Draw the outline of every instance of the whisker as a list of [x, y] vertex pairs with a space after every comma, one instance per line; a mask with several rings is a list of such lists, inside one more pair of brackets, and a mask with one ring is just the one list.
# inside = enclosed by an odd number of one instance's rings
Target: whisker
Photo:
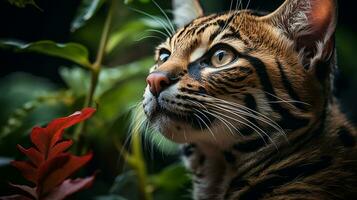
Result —
[[164, 160], [164, 148], [159, 146], [162, 145], [162, 142], [164, 138], [162, 137], [161, 136], [159, 143], [157, 144], [158, 148], [161, 152], [162, 159]]
[[286, 103], [290, 105], [292, 104], [290, 103], [298, 103], [306, 105], [311, 105], [309, 104], [298, 101], [292, 100], [280, 100], [278, 101], [266, 101], [269, 103]]
[[[224, 114], [219, 112], [218, 111], [220, 111], [220, 110], [216, 111], [214, 111], [214, 112], [222, 116], [235, 121], [246, 126], [250, 128], [260, 136], [266, 145], [267, 145], [267, 143], [265, 139], [260, 132], [261, 131], [257, 129], [249, 124], [246, 123], [242, 121], [237, 119]], [[244, 117], [238, 116], [239, 118], [247, 120]]]
[[[227, 127], [232, 135], [233, 137], [234, 135], [234, 134], [232, 130], [225, 122], [226, 120], [223, 118], [207, 110], [203, 110], [203, 112], [207, 112], [206, 113], [217, 118]], [[195, 111], [200, 113], [205, 116], [206, 115], [199, 110], [194, 108], [193, 108]], [[231, 126], [240, 133], [240, 131], [234, 127], [231, 123], [227, 121], [227, 122], [231, 124]], [[208, 121], [209, 119], [210, 123], [212, 123], [210, 119], [206, 117]]]
[[[243, 112], [245, 111], [241, 112], [240, 110], [235, 109], [236, 112], [234, 112], [230, 110], [222, 108], [222, 106], [219, 106], [215, 104], [209, 104], [212, 106], [219, 109], [222, 109], [230, 113], [239, 117], [243, 117], [239, 114], [242, 114], [246, 116], [251, 117], [256, 119], [261, 120], [260, 118], [255, 115], [250, 114], [252, 113]], [[266, 135], [270, 140], [270, 136], [264, 131], [258, 127], [256, 125], [245, 118], [242, 118], [246, 121], [248, 121], [248, 123], [254, 126], [263, 132], [265, 136]], [[270, 123], [266, 122], [267, 124], [271, 125]], [[285, 134], [284, 135], [285, 137]]]
[[265, 93], [277, 99], [290, 105], [296, 107], [292, 104], [290, 103], [299, 103], [304, 105], [308, 105], [311, 106], [311, 104], [301, 101], [293, 100], [286, 100], [278, 96], [265, 91], [264, 91]]
[[246, 6], [245, 10], [248, 9], [249, 5], [250, 7], [251, 0], [248, 0], [248, 2]]
[[[149, 125], [148, 121], [146, 121], [144, 126], [145, 126], [143, 134], [144, 134], [144, 138], [145, 142], [144, 144], [146, 144], [150, 157], [153, 159], [154, 159], [154, 152], [153, 147], [154, 149], [154, 143], [149, 141], [148, 136], [149, 138], [151, 137], [152, 139], [153, 131], [149, 126]], [[147, 144], [145, 143], [149, 143]]]
[[[184, 14], [175, 13], [175, 15], [179, 16], [181, 18], [186, 19], [184, 20], [189, 21], [190, 18], [191, 20], [191, 18]], [[166, 10], [167, 13], [169, 13], [173, 14], [175, 12], [171, 10]], [[193, 10], [193, 8], [189, 7], [190, 10]]]
[[[228, 25], [228, 19], [227, 19], [223, 27], [223, 30], [221, 31], [222, 33], [225, 29], [226, 31], [226, 29]], [[233, 1], [235, 0], [231, 0], [229, 11], [230, 12], [231, 12], [233, 4]]]
[[162, 40], [163, 39], [157, 36], [149, 35], [150, 36], [145, 36], [135, 40], [135, 42], [139, 42], [140, 41], [148, 38], [152, 38], [159, 39], [161, 42]]
[[[245, 122], [242, 121], [224, 114], [217, 111], [221, 111], [219, 110], [216, 111], [217, 114], [221, 114], [221, 115], [226, 117], [230, 119], [238, 122], [252, 129], [260, 136], [266, 145], [268, 145], [267, 141], [266, 140], [263, 136], [264, 134], [267, 137], [270, 142], [274, 145], [277, 150], [278, 148], [278, 147], [274, 140], [263, 130], [259, 127], [253, 123], [251, 122], [247, 119], [237, 114], [233, 114], [237, 117], [245, 121]], [[227, 111], [229, 110], [224, 110]]]
[[289, 142], [285, 132], [280, 126], [277, 122], [274, 121], [270, 118], [263, 114], [259, 112], [249, 108], [243, 105], [228, 101], [214, 97], [209, 95], [205, 95], [205, 97], [209, 100], [207, 100], [203, 103], [209, 104], [215, 106], [216, 104], [220, 104], [221, 108], [222, 106], [224, 107], [232, 110], [239, 114], [243, 114], [246, 116], [251, 117], [270, 126], [276, 130], [280, 134], [284, 137], [287, 142]]
[[277, 122], [272, 123], [269, 121], [265, 120], [265, 119], [253, 114], [249, 113], [243, 111], [243, 112], [239, 109], [232, 107], [223, 105], [219, 105], [229, 109], [227, 111], [232, 113], [246, 115], [244, 116], [250, 117], [266, 124], [275, 129], [278, 133], [284, 137], [287, 142], [289, 142], [287, 136], [285, 132], [279, 125], [275, 125], [276, 123]]
[[[264, 132], [266, 132], [261, 129], [261, 128], [256, 125], [255, 124], [244, 117], [240, 115], [237, 113], [231, 111], [227, 109], [225, 109], [215, 105], [213, 109], [216, 109], [216, 111], [219, 111], [223, 110], [232, 114], [240, 118], [248, 123], [254, 127], [258, 129], [257, 130]], [[239, 121], [240, 123], [244, 123], [244, 125], [249, 125], [244, 122]], [[220, 114], [222, 114], [221, 112]], [[242, 114], [241, 112], [240, 114]], [[231, 119], [233, 119], [232, 117]]]
[[[280, 131], [283, 131], [283, 129], [275, 122], [269, 118], [262, 114], [249, 108], [242, 105], [236, 104], [240, 106], [238, 107], [239, 106], [234, 107], [233, 105], [224, 104], [220, 104], [223, 106], [227, 108], [234, 108], [232, 109], [240, 112], [238, 113], [245, 114], [250, 117], [252, 117], [268, 124], [271, 123], [273, 123], [276, 128]], [[215, 102], [218, 103], [220, 102]]]
[[184, 133], [184, 136], [186, 143], [187, 141], [186, 131], [185, 128], [183, 129]]
[[[248, 2], [245, 8], [243, 9], [243, 1], [241, 0], [240, 3], [239, 7], [241, 7], [239, 9], [241, 10], [246, 10], [248, 7], [250, 3], [250, 0]], [[239, 24], [238, 25], [238, 29], [240, 29], [242, 24], [245, 22], [246, 18], [244, 17], [242, 17]], [[242, 16], [244, 16], [243, 14]]]
[[242, 135], [240, 131], [228, 121], [221, 117], [209, 111], [206, 106], [205, 106], [201, 103], [190, 100], [188, 100], [188, 101], [197, 105], [204, 108], [203, 112], [207, 112], [206, 113], [213, 116], [219, 120], [229, 129], [230, 133], [234, 136], [234, 134], [232, 130], [227, 124], [228, 123], [241, 135]]
[[168, 29], [168, 25], [161, 19], [158, 17], [152, 15], [140, 10], [133, 8], [129, 7], [129, 9], [130, 9], [141, 14], [146, 16], [149, 17], [157, 22], [164, 28], [168, 35], [170, 35], [171, 38], [174, 33], [173, 31], [172, 33], [172, 31]]
[[193, 108], [193, 110], [201, 114], [211, 123], [213, 122], [204, 114], [204, 113], [199, 110], [195, 108]]
[[154, 29], [148, 29], [144, 31], [147, 32], [153, 32], [158, 33], [166, 37], [168, 37], [170, 36], [166, 33], [162, 31]]
[[217, 140], [214, 134], [210, 128], [207, 124], [200, 116], [195, 113], [193, 113], [198, 119], [202, 121], [202, 122], [207, 128], [211, 134], [214, 139]]
[[170, 26], [172, 33], [175, 33], [175, 29], [171, 21], [167, 15], [164, 11], [155, 0], [152, 0], [152, 1], [159, 9], [161, 13], [162, 11], [162, 13], [166, 19], [168, 23]]
[[[270, 125], [280, 133], [285, 135], [285, 131], [281, 128], [279, 124], [278, 124], [270, 118], [259, 112], [249, 108], [243, 105], [232, 102], [230, 102], [220, 99], [214, 97], [210, 97], [215, 100], [217, 101], [214, 103], [220, 102], [224, 103], [227, 107], [237, 107], [246, 111], [252, 112], [249, 115], [252, 117], [254, 117], [259, 120], [266, 123]], [[251, 115], [251, 114], [255, 114], [256, 115]], [[255, 117], [259, 117], [260, 118], [257, 118]], [[244, 112], [247, 113], [249, 112]], [[241, 109], [240, 111], [242, 111]], [[264, 119], [266, 120], [263, 120]]]

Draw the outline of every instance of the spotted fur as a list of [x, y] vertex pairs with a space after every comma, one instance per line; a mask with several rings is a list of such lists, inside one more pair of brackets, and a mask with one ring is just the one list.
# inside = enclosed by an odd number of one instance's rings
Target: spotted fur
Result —
[[[334, 45], [334, 34], [336, 23], [336, 2], [332, 0], [287, 0], [284, 4], [273, 13], [261, 16], [247, 10], [234, 11], [199, 17], [183, 27], [179, 28], [176, 33], [157, 48], [156, 55], [157, 64], [152, 68], [150, 73], [163, 73], [170, 81], [158, 95], [152, 95], [149, 85], [145, 91], [143, 103], [146, 115], [150, 123], [169, 139], [182, 144], [183, 159], [193, 178], [193, 198], [198, 199], [280, 200], [357, 199], [357, 156], [356, 129], [340, 110], [338, 102], [333, 96], [333, 76], [336, 69], [336, 53]], [[234, 59], [224, 66], [214, 67], [210, 61], [214, 52], [221, 49], [234, 53]], [[159, 58], [163, 51], [170, 54], [167, 60], [160, 62]]]

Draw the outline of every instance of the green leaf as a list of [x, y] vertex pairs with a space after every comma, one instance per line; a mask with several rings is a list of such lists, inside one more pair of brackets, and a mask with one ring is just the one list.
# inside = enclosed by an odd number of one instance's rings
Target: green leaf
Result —
[[107, 45], [106, 52], [109, 53], [116, 47], [120, 45], [123, 42], [127, 42], [134, 41], [138, 35], [142, 34], [142, 32], [148, 27], [141, 21], [136, 20], [131, 22], [130, 22], [122, 26], [111, 34]]
[[[114, 120], [121, 115], [129, 112], [131, 108], [136, 105], [136, 104], [142, 97], [143, 92], [145, 87], [145, 82], [143, 78], [141, 79], [137, 78], [132, 80], [123, 82], [124, 83], [112, 89], [107, 92], [102, 96], [97, 101], [100, 107], [97, 113], [97, 117], [106, 122]], [[102, 127], [105, 128], [107, 127]]]
[[48, 122], [48, 120], [59, 116], [68, 112], [62, 103], [68, 96], [57, 90], [57, 87], [47, 79], [29, 74], [25, 73], [14, 73], [0, 78], [0, 103], [1, 107], [0, 118], [0, 152], [4, 155], [12, 156], [11, 152], [8, 148], [13, 148], [22, 139], [26, 136], [34, 125], [43, 125]]
[[[150, 58], [146, 58], [139, 61], [111, 68], [102, 68], [99, 79], [95, 94], [95, 98], [99, 98], [108, 91], [119, 85], [119, 84], [132, 79], [139, 76], [144, 76], [147, 74], [149, 67], [153, 64], [153, 60]], [[65, 67], [61, 67], [59, 71], [62, 78], [69, 87], [74, 93], [77, 97], [85, 95], [88, 92], [89, 88], [90, 73], [86, 70], [76, 67], [69, 68]]]
[[102, 96], [103, 94], [117, 86], [121, 83], [125, 82], [126, 81], [133, 80], [133, 78], [140, 78], [144, 76], [148, 73], [149, 69], [154, 63], [153, 59], [151, 58], [145, 58], [138, 61], [123, 65], [111, 68], [104, 68], [101, 73], [99, 78], [100, 82], [97, 89], [95, 96], [98, 97]]
[[73, 66], [75, 67], [70, 68], [66, 67], [62, 67], [59, 69], [59, 73], [66, 84], [76, 97], [81, 97], [86, 95], [89, 90], [90, 80], [90, 74], [88, 71], [78, 67]]
[[[153, 58], [146, 58], [135, 62], [111, 68], [102, 67], [93, 101], [98, 104], [99, 108], [95, 118], [95, 125], [91, 126], [91, 129], [94, 137], [99, 134], [94, 134], [99, 131], [104, 134], [118, 134], [122, 136], [127, 133], [126, 125], [124, 125], [122, 116], [128, 113], [132, 106], [138, 102], [141, 98], [146, 84], [145, 79], [149, 69], [153, 63]], [[60, 74], [67, 85], [77, 99], [84, 96], [89, 90], [90, 75], [89, 71], [82, 68], [74, 67], [69, 68], [67, 67], [60, 68]], [[113, 128], [117, 126], [118, 124], [119, 128]]]
[[5, 123], [9, 118], [9, 116], [13, 114], [16, 109], [22, 107], [26, 110], [29, 110], [28, 102], [32, 102], [40, 97], [52, 92], [56, 89], [55, 85], [47, 79], [40, 77], [34, 76], [30, 74], [17, 72], [18, 73], [13, 73], [1, 78], [0, 81], [0, 106], [1, 104], [0, 121]]
[[20, 8], [23, 8], [27, 6], [27, 5], [31, 5], [42, 11], [42, 9], [38, 7], [38, 6], [35, 2], [34, 0], [8, 0], [9, 3], [16, 6]]
[[24, 43], [16, 41], [10, 40], [6, 40], [4, 41], [0, 41], [0, 48], [6, 48], [11, 49], [18, 52], [34, 52], [66, 59], [86, 67], [90, 67], [89, 56], [88, 50], [83, 45], [76, 43], [68, 43], [62, 44], [51, 41], [39, 41], [31, 43]]
[[37, 100], [33, 100], [24, 104], [24, 105], [19, 108], [16, 109], [9, 117], [6, 124], [0, 129], [0, 144], [3, 139], [4, 138], [13, 132], [18, 129], [22, 126], [25, 119], [35, 108], [39, 106], [39, 102]]
[[112, 52], [115, 48], [119, 46], [123, 49], [123, 42], [127, 45], [131, 44], [131, 43], [140, 41], [143, 38], [150, 36], [162, 38], [164, 40], [166, 37], [165, 33], [162, 31], [163, 27], [158, 21], [153, 19], [147, 18], [143, 18], [143, 19], [131, 21], [122, 26], [121, 26], [111, 34], [107, 45], [106, 52], [108, 53]]
[[[129, 4], [134, 2], [134, 0], [124, 0], [125, 5], [126, 4]], [[148, 3], [152, 1], [149, 0], [138, 0], [142, 3]]]
[[86, 22], [90, 20], [96, 13], [98, 11], [105, 1], [106, 0], [82, 0], [82, 2], [78, 9], [78, 10], [74, 19], [71, 24], [71, 31], [73, 32], [82, 27], [86, 24]]
[[174, 164], [172, 165], [167, 167], [162, 171], [159, 174], [153, 175], [150, 178], [151, 182], [154, 186], [155, 188], [167, 190], [171, 191], [176, 190], [178, 190], [183, 187], [190, 183], [190, 178], [188, 175], [186, 170], [182, 164]]

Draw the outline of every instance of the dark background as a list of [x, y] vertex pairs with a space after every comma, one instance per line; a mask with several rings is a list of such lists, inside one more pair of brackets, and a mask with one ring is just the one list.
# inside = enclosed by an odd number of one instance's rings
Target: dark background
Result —
[[[78, 40], [78, 38], [72, 37], [70, 30], [70, 23], [74, 16], [80, 1], [68, 0], [37, 0], [36, 2], [43, 11], [41, 11], [31, 6], [21, 9], [8, 4], [5, 0], [0, 0], [0, 38], [15, 38], [23, 41], [52, 40], [61, 43]], [[357, 27], [355, 23], [356, 16], [355, 1], [340, 1], [338, 9], [339, 13], [338, 29], [337, 34], [337, 45], [339, 52], [339, 61], [340, 73], [338, 74], [336, 83], [337, 87], [337, 96], [341, 98], [345, 109], [355, 122], [357, 110], [353, 103], [357, 100], [356, 93], [356, 84], [352, 80], [356, 77], [357, 69], [357, 63], [346, 57], [354, 55], [344, 55], [347, 54], [354, 54], [351, 48], [356, 49]], [[29, 72], [36, 75], [46, 77], [57, 83], [63, 84], [58, 74], [58, 67], [62, 65], [67, 65], [68, 63], [60, 59], [34, 54], [16, 54], [8, 51], [0, 50], [0, 78], [10, 73], [18, 71]], [[251, 0], [248, 8], [266, 11], [271, 11], [278, 7], [284, 1], [280, 0], [271, 1]], [[230, 6], [230, 0], [224, 0], [219, 2], [211, 0], [201, 0], [207, 12], [212, 12], [228, 10]], [[248, 1], [243, 0], [243, 6], [247, 5]], [[168, 2], [161, 1], [157, 1], [162, 5]], [[145, 11], [145, 5], [139, 8]], [[96, 48], [92, 48], [92, 56]], [[346, 48], [350, 51], [344, 54]], [[99, 12], [100, 16], [106, 12]], [[149, 54], [152, 50], [148, 49]], [[95, 42], [92, 46], [96, 46]]]
[[[35, 0], [43, 12], [32, 6], [22, 9], [11, 5], [4, 0], [0, 0], [0, 38], [14, 38], [25, 41], [52, 40], [62, 43], [71, 41], [70, 24], [74, 16], [80, 1], [78, 0]], [[1, 66], [0, 77], [15, 71], [26, 71], [43, 76], [56, 78], [56, 67], [62, 63], [58, 60], [53, 58], [44, 59], [43, 56], [16, 54], [0, 50], [0, 64]], [[351, 31], [356, 38], [357, 27], [355, 21], [356, 17], [355, 1], [350, 1], [340, 0], [338, 9], [339, 13], [339, 19], [338, 26]], [[284, 0], [265, 1], [259, 0], [251, 0], [249, 4], [249, 9], [256, 9], [264, 11], [271, 11], [278, 7]], [[211, 6], [213, 4], [218, 4], [213, 0], [201, 0], [205, 7], [206, 11], [211, 12], [229, 10], [231, 0], [221, 0], [222, 4]], [[243, 0], [243, 5], [247, 5], [248, 1]], [[49, 69], [48, 64], [54, 66]], [[146, 10], [143, 6], [141, 9]]]

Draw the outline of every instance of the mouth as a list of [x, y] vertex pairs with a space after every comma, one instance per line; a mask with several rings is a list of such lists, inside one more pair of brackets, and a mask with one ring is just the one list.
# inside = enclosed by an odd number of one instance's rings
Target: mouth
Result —
[[[171, 110], [167, 108], [162, 105], [158, 105], [154, 111], [153, 111], [151, 116], [147, 116], [151, 122], [154, 122], [161, 118], [165, 117], [170, 119], [173, 123], [181, 123], [189, 125], [194, 129], [200, 130], [204, 130], [211, 126], [215, 119], [215, 117], [202, 111], [198, 112], [184, 112], [186, 113], [181, 112], [179, 113]], [[191, 107], [194, 108], [198, 109], [197, 107], [193, 106]], [[165, 125], [170, 127], [170, 124]]]

